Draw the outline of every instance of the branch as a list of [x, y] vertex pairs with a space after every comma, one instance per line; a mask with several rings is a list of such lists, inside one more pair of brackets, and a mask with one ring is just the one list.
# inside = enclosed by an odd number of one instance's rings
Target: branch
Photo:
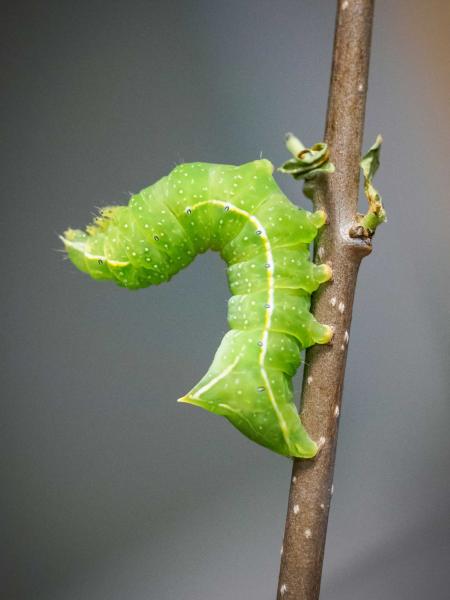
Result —
[[371, 251], [371, 237], [354, 235], [358, 222], [357, 212], [360, 160], [366, 97], [374, 0], [338, 0], [332, 69], [325, 137], [336, 172], [330, 177], [318, 175], [314, 201], [315, 208], [327, 211], [329, 223], [323, 230], [314, 249], [317, 262], [328, 262], [333, 267], [333, 281], [320, 288], [313, 298], [313, 312], [319, 321], [333, 326], [335, 331], [332, 343], [327, 346], [314, 346], [307, 351], [302, 393], [302, 420], [311, 436], [319, 442], [321, 449], [315, 460], [294, 460], [282, 555], [278, 593], [278, 600], [315, 600], [319, 598], [321, 575], [332, 486], [338, 425], [356, 279], [361, 259]]

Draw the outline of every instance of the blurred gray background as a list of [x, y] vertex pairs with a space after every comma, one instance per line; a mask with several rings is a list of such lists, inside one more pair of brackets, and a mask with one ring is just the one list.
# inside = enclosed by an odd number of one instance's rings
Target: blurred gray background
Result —
[[[215, 254], [204, 255], [168, 285], [134, 293], [88, 279], [63, 259], [57, 234], [69, 226], [85, 226], [97, 206], [120, 201], [169, 172], [177, 162], [198, 160], [238, 163], [264, 156], [279, 164], [288, 156], [282, 143], [285, 130], [294, 130], [310, 145], [323, 135], [334, 25], [335, 1], [283, 0], [56, 2], [2, 2], [0, 77], [3, 83], [1, 152], [3, 206], [0, 220], [3, 270], [1, 447], [2, 475], [2, 600], [268, 600], [274, 598], [291, 466], [290, 462], [249, 442], [222, 419], [174, 401], [203, 375], [226, 328], [227, 288], [223, 264]], [[449, 441], [450, 147], [449, 100], [450, 8], [446, 0], [377, 0], [364, 148], [382, 131], [385, 139], [377, 185], [383, 194], [390, 221], [377, 232], [374, 251], [361, 268], [353, 323], [323, 582], [323, 600], [447, 600], [449, 585]], [[298, 184], [277, 178], [293, 200], [303, 202]]]

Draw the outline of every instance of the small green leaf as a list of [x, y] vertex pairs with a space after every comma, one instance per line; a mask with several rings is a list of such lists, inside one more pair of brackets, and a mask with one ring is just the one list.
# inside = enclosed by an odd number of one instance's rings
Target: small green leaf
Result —
[[372, 235], [380, 223], [387, 221], [386, 214], [382, 202], [381, 196], [372, 183], [373, 178], [379, 167], [380, 163], [380, 153], [382, 141], [381, 135], [378, 135], [374, 144], [363, 157], [360, 162], [361, 167], [364, 175], [364, 189], [369, 205], [368, 213], [361, 218], [360, 224], [367, 229]]
[[312, 180], [319, 174], [324, 173], [333, 173], [335, 169], [333, 164], [329, 162], [329, 152], [327, 144], [323, 143], [318, 143], [307, 149], [297, 137], [290, 133], [286, 135], [286, 145], [288, 149], [294, 157], [285, 162], [278, 170], [281, 172], [292, 175], [297, 180], [305, 180], [304, 192], [307, 197], [312, 199], [314, 185]]

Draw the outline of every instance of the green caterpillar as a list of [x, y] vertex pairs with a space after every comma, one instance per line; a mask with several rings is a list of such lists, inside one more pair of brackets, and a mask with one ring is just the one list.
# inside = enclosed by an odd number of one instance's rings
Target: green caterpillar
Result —
[[293, 205], [281, 191], [272, 176], [273, 166], [268, 160], [262, 159], [238, 166], [202, 163], [180, 164], [169, 175], [130, 198], [128, 206], [105, 207], [86, 231], [68, 229], [62, 238], [69, 257], [75, 266], [95, 279], [111, 280], [128, 289], [137, 289], [164, 282], [193, 261], [196, 255], [210, 249], [219, 251], [227, 266], [228, 281], [232, 294], [228, 307], [228, 319], [231, 330], [226, 333], [206, 374], [196, 386], [178, 401], [196, 405], [225, 417], [248, 438], [282, 455], [309, 458], [317, 453], [317, 445], [310, 438], [302, 425], [293, 398], [292, 379], [301, 362], [301, 351], [311, 345], [328, 343], [332, 336], [331, 328], [316, 321], [309, 309], [311, 293], [332, 276], [331, 268], [327, 264], [317, 265], [309, 260], [309, 246], [326, 220], [324, 211], [308, 212]]

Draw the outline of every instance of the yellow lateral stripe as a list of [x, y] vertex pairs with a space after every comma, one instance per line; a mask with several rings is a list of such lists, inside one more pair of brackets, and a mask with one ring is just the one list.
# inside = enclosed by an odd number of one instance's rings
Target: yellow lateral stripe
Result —
[[104, 256], [94, 255], [90, 253], [85, 250], [84, 244], [77, 242], [73, 242], [61, 236], [60, 237], [65, 245], [69, 246], [74, 249], [82, 252], [85, 257], [92, 260], [95, 260], [107, 263], [114, 267], [124, 267], [129, 265], [131, 263], [128, 261], [117, 261], [109, 259]]

